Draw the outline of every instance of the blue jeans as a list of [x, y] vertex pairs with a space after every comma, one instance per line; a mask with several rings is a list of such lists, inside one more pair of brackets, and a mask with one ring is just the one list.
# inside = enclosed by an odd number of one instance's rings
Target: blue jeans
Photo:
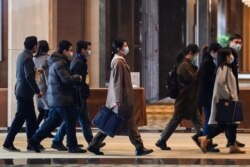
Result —
[[74, 115], [76, 115], [75, 111], [74, 106], [65, 106], [55, 107], [51, 107], [50, 110], [48, 117], [37, 131], [34, 136], [30, 139], [34, 142], [38, 144], [51, 133], [54, 129], [60, 125], [62, 120], [65, 122], [65, 130], [67, 134], [67, 142], [69, 149], [69, 150], [74, 149], [77, 147], [76, 129], [75, 130], [76, 119], [75, 121], [76, 116]]
[[205, 122], [203, 128], [203, 135], [206, 135], [204, 136], [208, 135], [210, 128], [208, 124], [209, 119], [211, 114], [211, 106], [207, 107], [209, 106], [202, 106], [202, 110], [205, 116]]
[[[93, 138], [93, 136], [91, 128], [91, 124], [89, 119], [89, 115], [87, 109], [87, 104], [85, 99], [83, 102], [83, 107], [81, 109], [77, 109], [76, 112], [76, 120], [79, 120], [79, 122], [81, 126], [83, 134], [88, 144], [89, 143], [90, 143]], [[60, 127], [55, 136], [53, 140], [53, 143], [62, 143], [63, 141], [63, 139], [66, 134], [66, 124], [67, 123], [63, 122]]]

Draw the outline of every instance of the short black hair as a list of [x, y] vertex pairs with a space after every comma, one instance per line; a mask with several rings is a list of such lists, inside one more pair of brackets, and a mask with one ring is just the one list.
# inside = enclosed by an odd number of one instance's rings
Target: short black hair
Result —
[[230, 36], [229, 41], [233, 41], [235, 39], [241, 39], [242, 41], [242, 36], [238, 34], [234, 34]]
[[30, 50], [34, 48], [35, 44], [36, 46], [38, 42], [37, 41], [37, 37], [35, 36], [29, 36], [25, 38], [24, 45], [25, 49], [26, 49]]
[[67, 50], [68, 51], [70, 47], [71, 45], [72, 47], [72, 43], [70, 41], [66, 40], [62, 40], [61, 42], [60, 40], [58, 47], [58, 51], [59, 53], [63, 53], [64, 50]]
[[79, 41], [78, 41], [76, 45], [77, 45], [76, 48], [77, 46], [76, 51], [78, 53], [80, 53], [82, 49], [87, 49], [89, 45], [90, 47], [91, 44], [92, 43], [87, 41], [81, 40]]

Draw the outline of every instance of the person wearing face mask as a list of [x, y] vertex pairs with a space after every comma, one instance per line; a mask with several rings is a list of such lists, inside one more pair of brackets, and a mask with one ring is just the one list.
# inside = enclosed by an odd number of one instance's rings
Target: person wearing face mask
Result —
[[[91, 43], [86, 41], [81, 40], [76, 43], [77, 48], [76, 50], [76, 54], [73, 58], [70, 64], [70, 69], [72, 73], [72, 74], [76, 74], [81, 75], [82, 79], [81, 83], [76, 84], [75, 87], [74, 91], [80, 91], [80, 104], [76, 104], [77, 108], [77, 118], [75, 119], [79, 120], [82, 129], [83, 135], [88, 144], [90, 143], [93, 138], [93, 136], [91, 128], [91, 124], [89, 118], [89, 114], [87, 110], [87, 103], [86, 101], [89, 96], [90, 93], [89, 86], [86, 82], [86, 77], [88, 73], [87, 59], [91, 54]], [[56, 149], [59, 151], [66, 151], [67, 149], [63, 144], [63, 139], [66, 134], [66, 124], [64, 121], [56, 134], [54, 139], [52, 142], [52, 148]], [[79, 148], [84, 146], [79, 144]], [[103, 142], [102, 146], [106, 145]], [[75, 98], [75, 101], [77, 101], [77, 98]]]
[[[230, 64], [230, 66], [232, 69], [232, 71], [236, 79], [237, 85], [237, 91], [239, 96], [239, 89], [238, 74], [239, 68], [238, 57], [238, 53], [241, 49], [242, 45], [242, 38], [239, 34], [235, 34], [233, 35], [229, 38], [229, 42], [228, 46], [231, 48], [232, 52], [233, 59], [233, 63]], [[242, 147], [243, 147], [246, 145], [236, 140], [236, 142], [237, 146]], [[227, 143], [227, 148], [229, 145], [229, 143]], [[224, 134], [227, 135], [227, 132]]]
[[[209, 46], [204, 48], [203, 54], [203, 58], [199, 69], [198, 76], [198, 106], [201, 107], [202, 112], [205, 116], [205, 120], [203, 128], [203, 135], [207, 135], [209, 130], [212, 128], [208, 126], [208, 121], [210, 117], [211, 110], [211, 106], [213, 91], [216, 74], [217, 66], [217, 58], [218, 50], [222, 48], [220, 44], [216, 42], [212, 42]], [[207, 152], [219, 152], [219, 149], [213, 148], [218, 145], [217, 144], [209, 143], [207, 147]]]
[[241, 50], [242, 42], [242, 38], [239, 34], [235, 34], [233, 35], [229, 38], [229, 42], [228, 46], [232, 49], [232, 54], [234, 58], [234, 60], [232, 64], [230, 65], [232, 69], [232, 70], [237, 82], [237, 90], [239, 95], [239, 91], [238, 76], [238, 72], [239, 66], [238, 61], [238, 57], [237, 53]]
[[208, 124], [214, 127], [212, 131], [208, 131], [207, 135], [205, 136], [199, 137], [199, 140], [201, 144], [201, 148], [204, 153], [207, 151], [207, 145], [209, 141], [210, 141], [216, 136], [224, 131], [228, 131], [228, 135], [226, 135], [229, 145], [229, 153], [245, 153], [245, 151], [239, 149], [239, 148], [235, 142], [236, 142], [236, 138], [237, 126], [238, 122], [234, 122], [228, 123], [217, 122], [215, 119], [217, 110], [216, 105], [219, 101], [219, 99], [227, 99], [236, 101], [238, 100], [237, 85], [236, 79], [234, 75], [230, 66], [233, 62], [234, 59], [230, 48], [222, 48], [218, 53], [218, 63], [216, 76], [214, 85], [212, 101], [211, 109], [211, 113]]
[[73, 89], [73, 85], [81, 83], [82, 79], [81, 75], [77, 74], [73, 76], [69, 68], [70, 62], [68, 58], [72, 53], [72, 43], [66, 40], [64, 40], [59, 43], [58, 50], [51, 55], [48, 59], [49, 71], [48, 81], [47, 98], [50, 109], [48, 117], [28, 142], [32, 149], [36, 152], [41, 152], [41, 149], [38, 147], [41, 141], [47, 137], [49, 133], [51, 133], [54, 129], [60, 125], [62, 120], [65, 122], [66, 126], [67, 141], [68, 147], [68, 152], [73, 153], [83, 153], [87, 151], [78, 147], [76, 135], [76, 126], [75, 128], [76, 120], [76, 112], [74, 104]]
[[[118, 115], [124, 119], [124, 122], [122, 126], [119, 130], [118, 134], [124, 134], [128, 136], [130, 140], [130, 142], [134, 145], [136, 149], [135, 154], [138, 156], [149, 154], [154, 150], [145, 148], [136, 124], [134, 116], [133, 99], [133, 90], [131, 80], [130, 69], [124, 57], [124, 56], [128, 54], [129, 50], [127, 44], [125, 40], [118, 39], [113, 42], [112, 47], [112, 53], [111, 70], [110, 79], [107, 97], [106, 104], [107, 108], [114, 108]], [[100, 147], [102, 142], [108, 136], [100, 131], [98, 131], [89, 145], [88, 151], [92, 152], [97, 155], [103, 155], [104, 153], [100, 151]]]
[[166, 143], [183, 119], [190, 119], [195, 127], [196, 133], [192, 138], [199, 147], [198, 137], [203, 135], [202, 128], [202, 124], [200, 114], [198, 111], [197, 98], [197, 80], [198, 68], [191, 63], [195, 56], [199, 53], [199, 47], [195, 44], [190, 44], [178, 55], [177, 60], [177, 78], [180, 89], [180, 92], [176, 99], [174, 106], [175, 109], [172, 117], [167, 125], [163, 131], [160, 137], [155, 144], [158, 147], [162, 150], [172, 150], [169, 146], [168, 148]]

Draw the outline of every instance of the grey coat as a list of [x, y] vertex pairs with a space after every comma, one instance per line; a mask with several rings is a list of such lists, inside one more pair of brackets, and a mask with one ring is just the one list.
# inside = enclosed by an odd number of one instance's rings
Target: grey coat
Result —
[[111, 70], [110, 79], [107, 97], [106, 104], [106, 106], [110, 108], [114, 106], [114, 103], [119, 102], [121, 103], [121, 105], [118, 109], [118, 115], [124, 119], [125, 120], [124, 124], [120, 130], [120, 134], [128, 134], [130, 129], [134, 126], [136, 126], [134, 117], [133, 98], [133, 90], [131, 80], [130, 69], [124, 58], [121, 56], [115, 55], [111, 63]]
[[17, 59], [16, 66], [16, 78], [15, 93], [16, 97], [19, 97], [27, 99], [33, 99], [34, 93], [38, 94], [40, 91], [40, 90], [35, 80], [35, 67], [32, 57], [33, 59], [33, 56], [31, 52], [29, 50], [25, 49], [24, 50], [22, 53], [20, 53]]
[[36, 97], [36, 100], [38, 108], [47, 109], [48, 109], [48, 103], [46, 97], [47, 86], [48, 70], [48, 66], [47, 59], [49, 56], [49, 55], [45, 53], [41, 53], [33, 58], [35, 65], [36, 68], [38, 69], [42, 69], [43, 71], [44, 72], [40, 75], [40, 79], [37, 82], [38, 86], [40, 90], [43, 94], [43, 97], [41, 98]]
[[208, 124], [217, 124], [217, 121], [215, 121], [216, 111], [217, 113], [216, 107], [216, 103], [218, 103], [219, 99], [229, 99], [230, 97], [234, 98], [232, 100], [236, 101], [238, 100], [237, 87], [237, 83], [234, 75], [231, 69], [231, 68], [226, 65], [225, 64], [222, 68], [218, 68], [217, 72], [214, 86], [212, 102], [211, 109], [211, 113], [210, 118]]

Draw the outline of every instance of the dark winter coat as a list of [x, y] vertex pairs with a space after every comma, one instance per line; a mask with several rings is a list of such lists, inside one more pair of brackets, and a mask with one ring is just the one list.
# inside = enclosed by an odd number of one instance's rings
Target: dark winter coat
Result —
[[47, 99], [50, 107], [51, 106], [67, 106], [74, 105], [73, 92], [73, 85], [80, 82], [80, 76], [78, 75], [72, 75], [70, 70], [69, 67], [69, 62], [67, 58], [63, 55], [57, 52], [55, 52], [48, 58], [49, 68], [48, 84], [47, 95]]
[[203, 106], [210, 107], [211, 105], [212, 98], [213, 94], [213, 91], [216, 74], [216, 70], [217, 68], [212, 56], [210, 55], [208, 55], [201, 64], [200, 67], [198, 74], [198, 102], [199, 106]]
[[86, 82], [86, 77], [88, 73], [87, 59], [84, 57], [78, 54], [77, 55], [76, 54], [70, 64], [70, 69], [72, 73], [73, 74], [77, 74], [82, 76], [82, 82], [77, 85], [81, 88], [82, 98], [86, 99], [86, 97], [87, 99], [90, 93], [89, 86]]
[[197, 100], [197, 76], [198, 72], [197, 71], [197, 67], [191, 64], [190, 61], [184, 58], [180, 64], [178, 65], [177, 74], [178, 79], [180, 87], [180, 92], [175, 102], [175, 107], [174, 116], [183, 118], [188, 119], [192, 118], [195, 113], [198, 109]]

